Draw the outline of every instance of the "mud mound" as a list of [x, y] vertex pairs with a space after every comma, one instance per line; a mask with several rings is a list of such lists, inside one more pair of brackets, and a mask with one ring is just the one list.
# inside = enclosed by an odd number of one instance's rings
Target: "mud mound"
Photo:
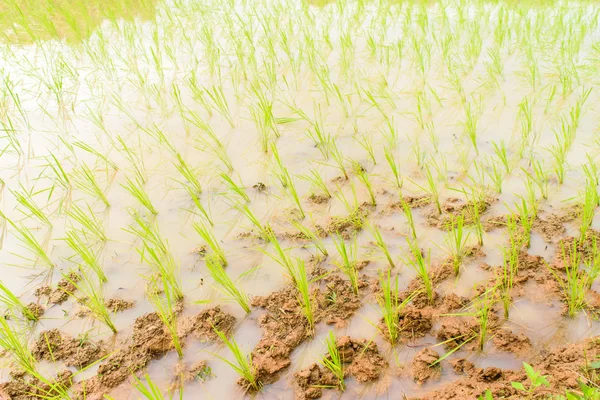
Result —
[[36, 360], [55, 361], [63, 361], [65, 365], [80, 368], [86, 367], [99, 359], [104, 355], [103, 343], [95, 343], [86, 338], [74, 338], [62, 333], [57, 329], [41, 332], [37, 341], [33, 343], [32, 353]]
[[[336, 346], [343, 361], [344, 365], [344, 377], [352, 376], [359, 382], [363, 383], [378, 379], [382, 372], [387, 367], [387, 363], [381, 355], [376, 345], [372, 342], [365, 339], [353, 339], [348, 336], [344, 336], [337, 339]], [[306, 369], [295, 374], [296, 390], [296, 397], [302, 399], [315, 399], [322, 396], [324, 387], [336, 387], [338, 383], [336, 377], [326, 368], [315, 363]]]

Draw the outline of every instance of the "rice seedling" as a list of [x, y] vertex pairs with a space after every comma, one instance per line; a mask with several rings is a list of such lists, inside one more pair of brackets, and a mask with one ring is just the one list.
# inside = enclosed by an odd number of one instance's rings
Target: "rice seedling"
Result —
[[505, 320], [509, 318], [509, 313], [512, 296], [511, 294], [515, 276], [518, 269], [518, 252], [514, 251], [513, 247], [503, 250], [503, 263], [502, 274], [498, 285], [499, 295], [503, 306], [504, 316]]
[[400, 319], [400, 315], [405, 306], [411, 301], [416, 293], [408, 297], [400, 303], [400, 296], [398, 288], [398, 281], [397, 276], [393, 283], [392, 283], [390, 271], [388, 269], [386, 274], [381, 273], [379, 278], [380, 286], [382, 293], [378, 300], [385, 327], [385, 332], [382, 332], [389, 340], [392, 345], [396, 344], [400, 334], [400, 329], [399, 325]]
[[71, 230], [66, 232], [66, 237], [63, 239], [69, 247], [79, 258], [83, 264], [93, 272], [95, 273], [99, 280], [103, 283], [107, 282], [107, 278], [104, 272], [97, 254], [81, 237], [76, 231]]
[[63, 166], [54, 154], [52, 154], [48, 157], [45, 157], [47, 164], [44, 166], [51, 169], [53, 176], [49, 178], [53, 181], [54, 185], [62, 189], [65, 193], [65, 202], [68, 207], [72, 190], [72, 185], [71, 180], [69, 176], [65, 170]]
[[477, 139], [478, 122], [479, 116], [475, 114], [478, 112], [473, 108], [478, 108], [477, 104], [473, 105], [472, 103], [465, 103], [465, 132], [469, 139], [473, 147], [477, 154], [479, 154]]
[[[158, 386], [150, 377], [146, 372], [144, 379], [146, 383], [144, 384], [137, 376], [133, 376], [135, 380], [134, 388], [142, 395], [144, 399], [151, 400], [164, 400], [165, 398], [162, 392]], [[171, 400], [173, 397], [171, 394]]]
[[300, 219], [305, 219], [305, 214], [303, 210], [301, 202], [292, 178], [287, 168], [286, 168], [281, 160], [279, 153], [275, 144], [272, 144], [271, 147], [272, 153], [275, 160], [276, 168], [274, 173], [280, 182], [283, 188], [290, 196], [300, 214]]
[[495, 295], [496, 287], [493, 287], [487, 290], [474, 301], [474, 313], [479, 326], [479, 329], [477, 333], [478, 345], [480, 351], [483, 351], [486, 340], [487, 341], [490, 330], [490, 317], [493, 312], [492, 308], [495, 302]]
[[336, 264], [340, 270], [346, 274], [349, 279], [355, 294], [358, 295], [359, 289], [358, 281], [359, 281], [358, 271], [356, 267], [356, 236], [350, 239], [350, 245], [347, 245], [343, 237], [338, 234], [333, 239], [339, 258]]
[[269, 241], [270, 229], [267, 225], [262, 224], [258, 218], [250, 208], [247, 204], [237, 204], [236, 207], [242, 214], [246, 216], [246, 217], [257, 230], [261, 238], [266, 241]]
[[137, 250], [141, 257], [142, 261], [146, 261], [155, 272], [167, 283], [175, 298], [178, 300], [183, 298], [183, 293], [181, 286], [180, 268], [178, 263], [170, 252], [168, 243], [161, 235], [155, 222], [151, 221], [146, 221], [137, 213], [133, 211], [132, 216], [134, 220], [134, 224], [130, 225], [126, 231], [136, 236], [142, 241], [143, 245]]
[[246, 313], [250, 313], [249, 299], [247, 294], [229, 277], [219, 259], [212, 255], [210, 255], [205, 258], [207, 268], [211, 276], [221, 291], [237, 302]]
[[134, 182], [134, 180], [132, 180], [128, 177], [126, 177], [126, 183], [121, 185], [128, 192], [149, 212], [153, 215], [157, 215], [159, 213], [153, 205], [151, 200], [147, 192], [144, 187], [144, 184], [137, 177]]
[[227, 99], [221, 85], [215, 85], [211, 88], [204, 87], [204, 92], [208, 97], [212, 103], [211, 107], [215, 110], [219, 112], [222, 116], [226, 118], [232, 128], [235, 127], [234, 121], [230, 111]]
[[[143, 153], [135, 151], [133, 147], [128, 146], [125, 140], [121, 135], [117, 135], [114, 141], [112, 141], [112, 146], [123, 155], [129, 163], [133, 170], [133, 173], [136, 179], [143, 184], [146, 184], [148, 180], [147, 173], [143, 157]], [[143, 146], [138, 135], [138, 143], [136, 144], [139, 149]]]
[[39, 242], [33, 234], [31, 230], [21, 223], [18, 225], [9, 219], [5, 218], [18, 234], [17, 239], [20, 243], [21, 247], [31, 253], [31, 258], [20, 254], [12, 253], [24, 260], [31, 262], [35, 267], [38, 263], [50, 270], [54, 269], [55, 263], [50, 258], [46, 250], [46, 246]]
[[68, 294], [74, 297], [90, 311], [92, 317], [96, 319], [108, 327], [112, 332], [116, 334], [117, 330], [113, 322], [110, 314], [111, 314], [106, 305], [105, 298], [101, 282], [96, 277], [89, 275], [85, 269], [79, 269], [81, 279], [78, 280], [74, 279], [68, 274], [63, 274], [63, 279], [67, 280], [77, 291]]
[[309, 170], [309, 174], [299, 175], [298, 177], [305, 180], [310, 183], [315, 187], [319, 189], [324, 196], [328, 199], [332, 198], [331, 194], [323, 177], [316, 169], [310, 168]]
[[181, 299], [176, 292], [173, 291], [173, 287], [165, 275], [161, 275], [157, 278], [152, 278], [147, 295], [156, 313], [161, 321], [167, 329], [171, 337], [172, 343], [180, 359], [183, 358], [183, 344], [180, 339], [177, 326], [178, 317], [176, 309], [177, 302]]
[[412, 210], [407, 202], [402, 198], [401, 198], [400, 202], [407, 221], [412, 239], [416, 239], [417, 237], [416, 229], [413, 217]]
[[97, 150], [93, 147], [86, 143], [81, 141], [75, 141], [71, 144], [75, 147], [77, 147], [95, 156], [99, 159], [103, 161], [107, 166], [111, 167], [114, 171], [118, 171], [118, 166], [112, 161], [104, 154]]
[[212, 226], [214, 226], [214, 222], [209, 209], [208, 209], [203, 205], [199, 195], [189, 186], [185, 186], [185, 188], [191, 198], [199, 213], [199, 214], [194, 212], [194, 214], [198, 215], [202, 218]]
[[37, 218], [40, 222], [50, 228], [52, 228], [52, 224], [48, 217], [42, 209], [34, 201], [32, 196], [36, 194], [35, 192], [29, 193], [20, 184], [21, 192], [10, 190], [19, 205], [18, 209], [21, 213], [27, 217], [33, 217]]
[[343, 360], [336, 343], [336, 337], [331, 330], [326, 340], [327, 349], [329, 353], [321, 359], [322, 365], [330, 371], [334, 376], [337, 380], [337, 388], [342, 391], [346, 390], [345, 389], [344, 373], [344, 360]]
[[429, 302], [433, 305], [434, 293], [433, 283], [429, 274], [430, 251], [427, 255], [427, 257], [424, 256], [420, 247], [415, 239], [407, 239], [410, 249], [411, 255], [406, 262], [409, 265], [415, 270], [423, 286], [423, 291], [426, 295]]
[[515, 205], [519, 216], [519, 222], [521, 223], [522, 231], [523, 244], [526, 248], [530, 246], [531, 233], [532, 229], [536, 216], [535, 210], [532, 210], [527, 204], [526, 200], [521, 198], [521, 202]]
[[174, 166], [181, 176], [182, 178], [180, 182], [188, 192], [192, 192], [197, 196], [202, 193], [202, 187], [196, 173], [192, 167], [186, 162], [179, 152], [176, 152], [174, 156], [175, 160], [172, 162]]
[[38, 316], [28, 307], [1, 281], [0, 282], [0, 304], [15, 317], [23, 316], [30, 321], [38, 321]]
[[450, 224], [450, 229], [446, 239], [450, 248], [450, 254], [452, 255], [454, 272], [458, 276], [461, 264], [465, 255], [465, 249], [469, 236], [469, 232], [464, 232], [464, 224], [465, 218], [463, 214], [452, 217]]
[[197, 127], [203, 132], [195, 137], [199, 144], [199, 149], [208, 154], [217, 156], [227, 169], [227, 171], [232, 172], [234, 168], [231, 160], [227, 152], [227, 147], [219, 138], [210, 125], [206, 122], [195, 112], [189, 109], [187, 113], [181, 112], [185, 120], [191, 123]]
[[526, 175], [528, 179], [532, 181], [537, 185], [540, 190], [543, 199], [548, 199], [548, 187], [549, 183], [547, 174], [541, 162], [535, 159], [532, 163], [533, 169], [533, 173], [523, 169], [522, 170]]
[[304, 262], [302, 259], [297, 258], [294, 266], [291, 270], [293, 281], [297, 290], [298, 302], [309, 326], [309, 331], [311, 335], [314, 333], [314, 327], [315, 321], [313, 301], [310, 289]]
[[224, 173], [221, 173], [220, 176], [228, 191], [230, 193], [236, 194], [237, 196], [241, 197], [241, 199], [247, 203], [250, 203], [250, 199], [245, 191], [244, 187], [236, 184], [233, 179]]
[[215, 332], [230, 351], [234, 357], [234, 361], [230, 361], [225, 358], [215, 354], [215, 356], [226, 363], [241, 377], [246, 381], [252, 390], [257, 391], [261, 389], [262, 384], [258, 379], [252, 361], [251, 352], [247, 355], [244, 354], [237, 343], [234, 338], [228, 339], [226, 335], [215, 327], [212, 328]]
[[331, 139], [328, 143], [329, 151], [331, 158], [334, 162], [336, 167], [342, 174], [345, 180], [349, 179], [348, 171], [345, 165], [345, 159], [342, 154], [337, 145], [335, 139]]
[[315, 247], [324, 257], [328, 257], [328, 252], [323, 242], [323, 240], [318, 233], [296, 221], [292, 221], [293, 226], [297, 229], [308, 239], [312, 242]]
[[105, 191], [100, 186], [92, 170], [85, 164], [83, 164], [80, 169], [77, 169], [72, 172], [71, 179], [77, 188], [85, 193], [95, 197], [100, 200], [106, 207], [110, 207], [110, 204], [106, 196]]
[[206, 243], [211, 250], [211, 254], [215, 256], [219, 263], [224, 267], [228, 266], [227, 260], [224, 249], [221, 246], [219, 242], [214, 235], [213, 230], [200, 223], [196, 221], [193, 225], [195, 230]]
[[104, 225], [102, 221], [98, 219], [96, 214], [86, 202], [86, 209], [80, 207], [76, 204], [72, 204], [67, 213], [68, 217], [73, 221], [77, 222], [83, 229], [86, 236], [91, 236], [97, 240], [105, 243], [108, 239], [104, 231]]
[[489, 288], [483, 293], [473, 299], [471, 305], [468, 306], [464, 312], [462, 312], [448, 315], [459, 316], [473, 317], [477, 323], [477, 327], [471, 338], [466, 341], [477, 339], [477, 346], [479, 351], [483, 351], [490, 334], [491, 322], [490, 318], [493, 311], [493, 307], [496, 300], [496, 294], [497, 286]]
[[377, 203], [373, 187], [368, 173], [361, 164], [353, 160], [353, 170], [358, 179], [363, 183], [366, 188], [368, 192], [370, 197], [371, 205], [376, 206]]
[[427, 187], [422, 186], [413, 181], [413, 183], [421, 189], [428, 193], [431, 197], [436, 207], [436, 209], [440, 215], [442, 214], [441, 201], [440, 200], [437, 183], [434, 178], [428, 165], [425, 167], [425, 171], [427, 182]]
[[567, 313], [569, 317], [573, 317], [588, 304], [586, 297], [589, 277], [584, 269], [580, 268], [581, 262], [581, 256], [578, 249], [579, 242], [575, 240], [570, 244], [562, 244], [561, 249], [562, 262], [565, 269], [565, 273], [564, 277], [558, 272], [549, 266], [548, 267], [550, 271], [560, 286], [568, 309]]
[[389, 249], [382, 236], [378, 226], [376, 223], [371, 223], [368, 225], [370, 231], [373, 236], [376, 245], [381, 251], [384, 255], [390, 267], [390, 268], [394, 268], [395, 264], [389, 251]]
[[373, 137], [364, 135], [362, 136], [357, 136], [354, 138], [359, 145], [366, 151], [370, 159], [375, 166], [377, 163], [373, 146]]
[[403, 179], [401, 174], [399, 165], [398, 165], [390, 147], [386, 146], [384, 148], [384, 155], [387, 162], [393, 175], [396, 188], [398, 189], [402, 188], [403, 183]]
[[0, 347], [10, 355], [12, 359], [16, 362], [18, 366], [28, 373], [35, 374], [37, 370], [36, 361], [31, 351], [27, 342], [25, 332], [19, 331], [20, 327], [10, 324], [8, 320], [4, 318], [0, 318]]
[[292, 270], [294, 269], [293, 262], [291, 258], [288, 253], [288, 249], [283, 248], [277, 237], [274, 232], [270, 230], [268, 233], [267, 240], [273, 247], [276, 253], [273, 254], [265, 251], [263, 252], [283, 267], [290, 278], [293, 279], [293, 275]]
[[583, 199], [583, 208], [581, 214], [581, 221], [579, 229], [580, 231], [580, 240], [584, 240], [587, 232], [592, 223], [595, 214], [595, 210], [598, 204], [599, 197], [596, 184], [588, 179], [586, 182], [586, 186], [584, 190]]
[[507, 150], [504, 141], [501, 141], [500, 144], [496, 143], [497, 142], [492, 142], [495, 154], [505, 168], [505, 170], [506, 174], [510, 174], [511, 170], [510, 160], [509, 162]]

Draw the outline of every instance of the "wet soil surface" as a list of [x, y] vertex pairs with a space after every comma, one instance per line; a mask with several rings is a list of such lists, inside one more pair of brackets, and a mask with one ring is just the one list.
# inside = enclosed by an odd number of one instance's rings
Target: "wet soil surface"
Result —
[[[387, 367], [387, 363], [380, 353], [376, 345], [372, 342], [365, 339], [356, 340], [348, 336], [344, 336], [337, 339], [336, 344], [340, 357], [343, 362], [343, 366], [344, 378], [349, 377], [354, 377], [357, 381], [362, 383], [372, 381], [378, 379], [382, 373]], [[315, 363], [306, 369], [296, 373], [294, 377], [296, 386], [296, 397], [300, 399], [315, 399], [321, 397], [325, 388], [335, 388], [339, 386], [338, 378], [326, 367]]]
[[[99, 362], [97, 376], [73, 384], [73, 399], [102, 399], [104, 394], [143, 368], [152, 360], [174, 349], [173, 341], [168, 330], [155, 312], [143, 315], [135, 320], [132, 335], [128, 338], [117, 349], [109, 349], [102, 342], [96, 343], [84, 337], [72, 338], [56, 329], [40, 333], [32, 348], [32, 353], [36, 360], [61, 361], [68, 366], [83, 368], [95, 362]], [[218, 306], [203, 311], [195, 316], [178, 318], [177, 324], [180, 341], [189, 336], [202, 341], [214, 340], [218, 338], [212, 327], [215, 327], [227, 335], [232, 332], [235, 322], [234, 317], [224, 312]], [[10, 398], [25, 399], [40, 397], [31, 397], [32, 387], [44, 385], [27, 376], [23, 375], [1, 385], [0, 387]], [[211, 374], [205, 363], [197, 363], [182, 372], [183, 379], [189, 380], [201, 377], [206, 380]], [[67, 386], [71, 386], [70, 374]], [[58, 379], [64, 379], [62, 374]]]
[[[259, 342], [252, 353], [252, 360], [259, 380], [264, 384], [275, 382], [280, 372], [289, 366], [291, 362], [290, 358], [291, 352], [305, 340], [311, 337], [313, 333], [298, 303], [296, 287], [288, 286], [268, 296], [254, 298], [252, 305], [258, 307], [264, 308], [267, 312], [261, 316], [259, 322], [264, 332]], [[361, 305], [360, 297], [356, 295], [349, 282], [336, 275], [330, 275], [312, 288], [312, 294], [315, 306], [314, 315], [315, 322], [323, 321], [328, 324], [334, 324], [341, 327], [356, 311]], [[361, 286], [366, 287], [364, 281]]]
[[[464, 374], [464, 377], [447, 385], [442, 389], [414, 398], [426, 400], [475, 399], [484, 394], [489, 389], [494, 398], [500, 398], [521, 399], [525, 397], [523, 392], [519, 391], [512, 386], [511, 382], [522, 382], [525, 388], [529, 388], [528, 379], [524, 370], [503, 370], [495, 367], [481, 368], [474, 367], [472, 363], [464, 359], [457, 359], [452, 362], [452, 367], [456, 373]], [[533, 391], [532, 398], [549, 398], [554, 395], [563, 394], [568, 389], [577, 389], [579, 381], [584, 380], [593, 372], [589, 367], [589, 360], [595, 360], [600, 353], [600, 341], [596, 339], [588, 339], [579, 343], [567, 345], [541, 354], [536, 362], [532, 363], [534, 370], [544, 375], [548, 375], [549, 387], [542, 386]]]

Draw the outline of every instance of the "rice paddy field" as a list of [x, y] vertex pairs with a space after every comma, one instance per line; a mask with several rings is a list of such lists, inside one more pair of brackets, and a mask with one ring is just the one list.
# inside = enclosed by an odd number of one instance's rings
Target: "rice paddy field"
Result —
[[600, 399], [600, 281], [599, 161], [600, 157], [600, 5], [594, 1], [382, 0], [4, 0], [0, 12], [0, 399], [398, 399]]

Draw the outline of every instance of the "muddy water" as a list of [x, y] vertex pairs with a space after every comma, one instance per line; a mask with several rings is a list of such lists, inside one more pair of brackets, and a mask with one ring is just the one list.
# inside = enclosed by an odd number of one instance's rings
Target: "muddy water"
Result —
[[[377, 223], [395, 261], [399, 287], [404, 290], [417, 274], [404, 262], [408, 255], [406, 218], [401, 212], [387, 213], [384, 208], [398, 199], [383, 152], [385, 119], [364, 93], [374, 93], [399, 134], [394, 153], [404, 175], [403, 195], [422, 195], [427, 184], [417, 149], [425, 153], [442, 199], [462, 196], [457, 190], [470, 184], [468, 177], [479, 180], [473, 160], [484, 162], [494, 156], [492, 142], [506, 142], [514, 173], [503, 179], [501, 192], [486, 215], [504, 215], [525, 193], [522, 168], [528, 169], [530, 151], [550, 169], [551, 160], [545, 148], [554, 144], [559, 115], [567, 114], [583, 90], [597, 82], [594, 74], [582, 74], [571, 95], [550, 98], [550, 88], [558, 82], [552, 72], [542, 74], [535, 90], [524, 81], [525, 65], [519, 51], [503, 51], [504, 72], [499, 91], [480, 88], [487, 61], [483, 54], [460, 80], [473, 101], [481, 101], [477, 158], [464, 135], [464, 112], [458, 96], [445, 78], [441, 50], [433, 46], [428, 81], [430, 116], [440, 148], [437, 153], [417, 121], [416, 93], [421, 90], [411, 38], [402, 23], [409, 13], [429, 13], [429, 37], [441, 24], [442, 7], [437, 2], [424, 8], [412, 3], [390, 5], [390, 13], [399, 19], [381, 28], [375, 4], [369, 4], [357, 16], [359, 29], [352, 29], [349, 17], [358, 7], [353, 2], [341, 13], [335, 3], [307, 9], [310, 21], [296, 2], [277, 2], [285, 12], [265, 3], [250, 13], [253, 5], [243, 2], [229, 8], [220, 2], [182, 2], [158, 4], [151, 17], [132, 18], [134, 6], [121, 4], [127, 12], [110, 20], [89, 11], [88, 25], [77, 35], [58, 21], [58, 38], [41, 32], [35, 45], [18, 39], [2, 26], [9, 39], [0, 45], [0, 72], [19, 99], [18, 104], [5, 89], [0, 100], [0, 121], [13, 123], [22, 155], [9, 146], [0, 158], [0, 176], [6, 185], [2, 193], [2, 212], [14, 221], [22, 221], [46, 247], [57, 268], [50, 272], [21, 258], [28, 256], [11, 227], [1, 246], [2, 281], [27, 303], [36, 300], [32, 293], [39, 285], [54, 283], [76, 264], [62, 239], [72, 223], [64, 214], [65, 201], [91, 206], [104, 225], [109, 241], [100, 251], [104, 271], [109, 278], [103, 289], [107, 298], [118, 297], [137, 302], [134, 308], [115, 315], [116, 338], [96, 322], [75, 317], [78, 306], [73, 298], [60, 305], [48, 305], [43, 319], [31, 329], [31, 335], [56, 327], [74, 337], [85, 332], [90, 338], [119, 343], [131, 334], [133, 319], [153, 310], [144, 296], [149, 269], [137, 252], [141, 242], [125, 230], [133, 222], [128, 210], [141, 208], [121, 186], [133, 172], [126, 158], [110, 144], [120, 134], [143, 160], [148, 177], [147, 190], [158, 213], [156, 221], [178, 263], [189, 316], [206, 307], [195, 302], [219, 304], [239, 319], [234, 336], [243, 350], [250, 351], [260, 340], [259, 309], [247, 316], [213, 287], [203, 261], [194, 251], [202, 242], [193, 228], [193, 204], [179, 182], [168, 151], [143, 130], [156, 124], [199, 174], [204, 188], [201, 200], [215, 218], [214, 234], [221, 242], [229, 261], [227, 272], [234, 279], [249, 271], [237, 284], [252, 296], [267, 295], [288, 283], [280, 266], [263, 253], [271, 250], [257, 239], [239, 237], [253, 228], [231, 205], [218, 175], [221, 162], [198, 143], [199, 130], [184, 122], [171, 95], [174, 84], [180, 89], [182, 104], [206, 119], [225, 145], [235, 171], [230, 176], [242, 183], [251, 199], [251, 208], [262, 222], [270, 222], [276, 231], [288, 231], [292, 205], [273, 176], [272, 158], [261, 151], [258, 132], [248, 107], [256, 101], [238, 68], [248, 60], [237, 60], [224, 20], [237, 17], [253, 30], [262, 55], [264, 39], [273, 36], [259, 25], [262, 19], [272, 30], [281, 18], [280, 30], [289, 29], [295, 47], [303, 25], [316, 28], [303, 33], [314, 39], [331, 78], [344, 96], [344, 107], [331, 92], [327, 103], [321, 85], [304, 63], [297, 76], [278, 46], [273, 114], [293, 121], [279, 125], [278, 150], [295, 183], [308, 219], [324, 224], [328, 217], [348, 215], [340, 197], [322, 206], [308, 201], [312, 186], [297, 176], [317, 167], [330, 188], [351, 201], [368, 201], [368, 193], [358, 179], [334, 181], [341, 173], [304, 134], [311, 125], [290, 111], [292, 105], [314, 119], [319, 105], [325, 131], [334, 135], [342, 156], [360, 162], [369, 171], [379, 203], [370, 218]], [[344, 328], [334, 328], [335, 334], [375, 340], [391, 366], [379, 382], [366, 386], [350, 380], [344, 398], [386, 398], [401, 392], [411, 396], [437, 389], [459, 377], [444, 366], [441, 379], [418, 387], [404, 369], [420, 349], [438, 342], [432, 335], [405, 346], [390, 347], [373, 326], [380, 319], [376, 302], [371, 295]], [[529, 337], [537, 350], [598, 334], [598, 325], [583, 314], [572, 320], [561, 317], [561, 301], [545, 298], [533, 284], [514, 303], [506, 326]], [[584, 108], [575, 141], [568, 154], [565, 185], [558, 186], [551, 171], [550, 196], [540, 207], [550, 211], [575, 202], [583, 187], [586, 151], [596, 155], [599, 146], [594, 141], [598, 92], [593, 90]], [[186, 385], [184, 398], [242, 398], [234, 372], [214, 356], [231, 357], [221, 345], [187, 341], [184, 363], [207, 359], [215, 378]], [[188, 87], [191, 70], [207, 88], [219, 82], [209, 71], [203, 26], [213, 27], [216, 41], [228, 51], [220, 60], [223, 89], [235, 127], [215, 110], [208, 114]], [[464, 263], [459, 278], [446, 280], [436, 289], [442, 294], [472, 295], [474, 286], [491, 278], [480, 264], [501, 265], [506, 236], [502, 229], [487, 233], [482, 250], [486, 257]], [[85, 164], [93, 170], [111, 205], [107, 208], [93, 197], [75, 188], [69, 197], [58, 188], [50, 193], [53, 183], [46, 159], [52, 153], [69, 173]], [[331, 327], [320, 324], [313, 339], [292, 352], [292, 366], [281, 375], [281, 379], [256, 395], [260, 398], [292, 398], [291, 384], [294, 373], [317, 361], [325, 350], [324, 340]], [[413, 210], [420, 246], [430, 252], [434, 265], [448, 256], [447, 233], [427, 225], [426, 211]], [[459, 351], [451, 357], [466, 357], [480, 367], [516, 368], [535, 353], [522, 357], [496, 351], [490, 344], [482, 354]], [[526, 157], [518, 161], [519, 105], [526, 98], [532, 99], [536, 142], [525, 150]], [[33, 197], [51, 219], [52, 230], [22, 214], [10, 190], [41, 191]], [[357, 235], [358, 257], [372, 261], [363, 271], [374, 278], [387, 264], [367, 231]], [[147, 373], [164, 391], [170, 386], [178, 359], [173, 352], [150, 363]], [[386, 65], [369, 54], [369, 35], [389, 47], [403, 39], [403, 56]], [[349, 34], [354, 41], [350, 75], [340, 70], [340, 35]], [[551, 261], [556, 247], [534, 232], [529, 253]], [[80, 140], [108, 157], [119, 168], [115, 171], [95, 156], [70, 145]], [[376, 166], [353, 137], [355, 133], [372, 137]], [[532, 18], [557, 11], [572, 19], [575, 15], [561, 4], [531, 11]], [[308, 259], [314, 250], [286, 240], [292, 255]], [[137, 398], [128, 381], [110, 393], [115, 398]], [[493, 31], [478, 17], [469, 20], [481, 29], [485, 50]], [[579, 56], [584, 60], [597, 33], [590, 31]], [[515, 28], [526, 25], [510, 7], [506, 9]], [[477, 10], [496, 15], [502, 5], [481, 5]], [[103, 117], [105, 132], [93, 123], [92, 113]], [[539, 70], [552, 69], [552, 63], [541, 58]], [[41, 368], [50, 374], [61, 368], [58, 363]], [[336, 250], [330, 237], [323, 242], [332, 255]], [[252, 188], [260, 181], [268, 187], [264, 194]], [[577, 223], [568, 223], [567, 234], [577, 234]], [[161, 66], [157, 67], [152, 57], [160, 47]], [[456, 4], [446, 1], [454, 22]], [[94, 367], [76, 378], [81, 379], [95, 374]], [[327, 47], [323, 31], [329, 35], [333, 49]], [[261, 65], [257, 77], [268, 79]], [[336, 392], [327, 392], [325, 397], [339, 397]], [[274, 21], [264, 17], [280, 13]]]

